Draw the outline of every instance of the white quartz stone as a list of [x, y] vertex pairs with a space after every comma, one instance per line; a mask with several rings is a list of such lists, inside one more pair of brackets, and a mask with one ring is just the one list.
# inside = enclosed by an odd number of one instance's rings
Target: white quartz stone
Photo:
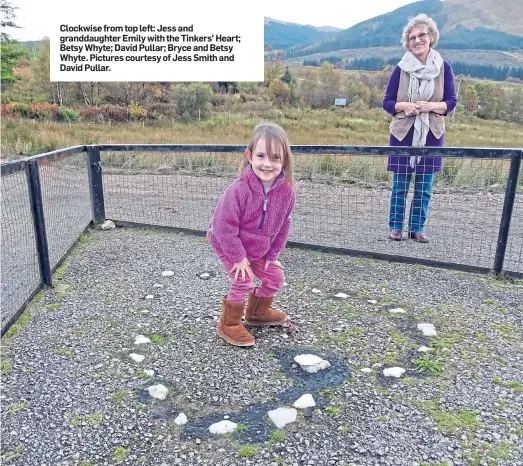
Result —
[[131, 353], [130, 356], [130, 358], [137, 362], [142, 362], [145, 358], [145, 356], [143, 355], [138, 354], [134, 353]]
[[281, 407], [274, 410], [269, 411], [268, 414], [269, 417], [274, 423], [278, 428], [282, 428], [288, 424], [296, 421], [297, 414], [297, 410], [294, 408]]
[[302, 409], [315, 406], [316, 404], [311, 394], [303, 394], [299, 399], [295, 401], [293, 405], [295, 408]]
[[134, 344], [144, 344], [151, 343], [151, 340], [143, 335], [137, 335], [135, 338], [135, 340]]
[[161, 400], [165, 400], [167, 396], [168, 392], [168, 388], [161, 384], [157, 384], [159, 385], [154, 385], [148, 388], [149, 394], [154, 398], [156, 398]]
[[216, 423], [212, 424], [209, 428], [210, 433], [214, 434], [218, 434], [220, 435], [230, 433], [235, 431], [237, 426], [237, 424], [231, 421], [227, 420], [223, 420]]
[[174, 423], [178, 425], [182, 425], [186, 424], [188, 420], [186, 415], [183, 412], [179, 414], [174, 421]]
[[331, 366], [330, 362], [312, 354], [303, 354], [295, 356], [294, 361], [299, 364], [302, 369], [309, 373], [315, 373], [320, 370], [325, 369]]
[[437, 333], [434, 325], [430, 323], [421, 323], [417, 325], [417, 328], [422, 331], [423, 335], [428, 336], [435, 336]]
[[383, 370], [383, 372], [384, 376], [388, 377], [390, 376], [398, 378], [404, 373], [405, 373], [405, 369], [400, 367], [390, 367], [392, 368], [387, 368]]

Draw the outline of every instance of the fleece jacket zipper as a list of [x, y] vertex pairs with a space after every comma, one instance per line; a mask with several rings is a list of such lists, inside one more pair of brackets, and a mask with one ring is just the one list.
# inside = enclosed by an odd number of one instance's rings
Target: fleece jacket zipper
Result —
[[268, 200], [268, 197], [264, 187], [263, 186], [264, 199], [263, 210], [260, 222], [258, 226], [258, 229], [261, 229], [263, 226], [265, 218]]

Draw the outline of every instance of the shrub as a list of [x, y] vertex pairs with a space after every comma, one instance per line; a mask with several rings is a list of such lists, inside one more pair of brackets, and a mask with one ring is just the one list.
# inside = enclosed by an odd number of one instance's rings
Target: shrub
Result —
[[82, 120], [87, 121], [91, 121], [97, 123], [104, 123], [105, 119], [103, 113], [103, 109], [99, 107], [82, 107], [79, 111], [79, 115]]
[[33, 103], [29, 105], [28, 117], [40, 120], [50, 121], [51, 120], [57, 120], [59, 114], [58, 105], [46, 102], [42, 102], [40, 103]]
[[58, 115], [60, 120], [66, 122], [75, 122], [79, 120], [80, 116], [80, 115], [79, 111], [75, 110], [65, 107], [61, 107], [58, 111]]
[[160, 120], [164, 118], [173, 119], [176, 115], [176, 110], [174, 104], [162, 103], [158, 103], [156, 104], [152, 104], [147, 107], [148, 113], [149, 118], [157, 120]]
[[122, 107], [114, 105], [105, 105], [101, 107], [105, 119], [110, 120], [116, 122], [124, 122], [129, 120], [129, 112], [127, 108]]
[[134, 102], [132, 102], [128, 105], [127, 109], [131, 118], [131, 119], [135, 120], [142, 121], [147, 118], [148, 113], [147, 109]]
[[3, 116], [13, 116], [14, 114], [13, 105], [12, 103], [9, 103], [5, 104], [0, 104], [0, 114]]
[[192, 83], [189, 85], [180, 84], [173, 87], [173, 102], [176, 107], [176, 112], [179, 117], [184, 120], [192, 120], [199, 117], [204, 117], [210, 106], [211, 99], [213, 94], [210, 85], [203, 83]]
[[20, 103], [13, 103], [12, 106], [12, 110], [14, 114], [14, 115], [22, 117], [29, 117], [30, 113], [29, 105], [28, 104]]

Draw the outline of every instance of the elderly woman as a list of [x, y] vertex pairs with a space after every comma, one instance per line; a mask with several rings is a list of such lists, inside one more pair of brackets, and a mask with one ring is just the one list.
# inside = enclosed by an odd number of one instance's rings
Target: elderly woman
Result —
[[[393, 116], [390, 126], [389, 146], [444, 146], [445, 125], [444, 116], [455, 109], [457, 101], [453, 72], [451, 67], [434, 48], [439, 38], [439, 33], [435, 22], [425, 14], [420, 14], [409, 21], [402, 34], [402, 44], [408, 50], [393, 71], [388, 83], [383, 101], [383, 108]], [[411, 180], [414, 176], [414, 196], [411, 204], [408, 227], [408, 236], [417, 242], [428, 243], [428, 238], [424, 231], [433, 182], [434, 174], [442, 170], [442, 157], [404, 156], [392, 156], [388, 158], [388, 171], [394, 172], [389, 219], [390, 239], [399, 241], [403, 238], [402, 234], [406, 200]]]

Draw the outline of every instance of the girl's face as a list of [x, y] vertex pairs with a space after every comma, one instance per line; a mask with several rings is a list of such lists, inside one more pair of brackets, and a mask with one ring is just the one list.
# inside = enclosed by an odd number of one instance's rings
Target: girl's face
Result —
[[272, 149], [272, 157], [269, 159], [266, 142], [264, 138], [260, 138], [257, 143], [250, 157], [250, 161], [253, 171], [261, 181], [265, 189], [269, 190], [272, 186], [275, 180], [281, 173], [283, 166], [283, 149], [281, 145], [273, 142]]
[[408, 46], [411, 51], [420, 62], [424, 64], [429, 53], [430, 49], [430, 45], [431, 37], [426, 28], [427, 27], [414, 27], [410, 32], [408, 36]]

